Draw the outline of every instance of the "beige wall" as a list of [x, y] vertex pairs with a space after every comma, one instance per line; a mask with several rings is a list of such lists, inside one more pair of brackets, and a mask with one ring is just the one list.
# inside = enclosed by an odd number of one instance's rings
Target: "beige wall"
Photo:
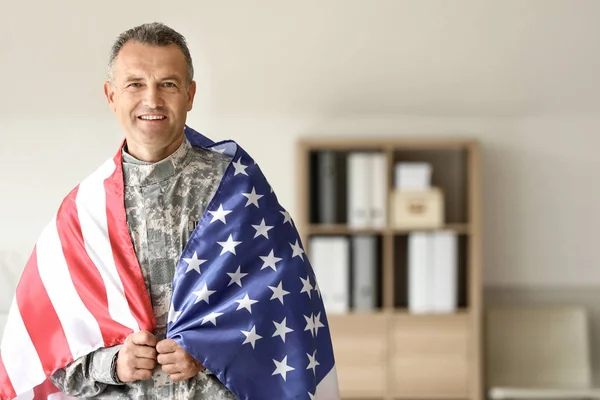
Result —
[[233, 138], [254, 155], [278, 193], [281, 203], [296, 214], [294, 141], [302, 135], [455, 135], [480, 137], [484, 150], [485, 283], [492, 285], [600, 285], [599, 207], [600, 79], [599, 24], [600, 1], [509, 1], [505, 2], [443, 1], [252, 1], [95, 2], [41, 2], [35, 8], [26, 2], [13, 2], [0, 13], [0, 74], [2, 78], [0, 102], [0, 246], [28, 253], [43, 225], [50, 219], [63, 195], [116, 150], [122, 136], [102, 96], [106, 57], [112, 40], [120, 31], [145, 21], [162, 20], [187, 35], [196, 65], [199, 93], [188, 123], [215, 139]]

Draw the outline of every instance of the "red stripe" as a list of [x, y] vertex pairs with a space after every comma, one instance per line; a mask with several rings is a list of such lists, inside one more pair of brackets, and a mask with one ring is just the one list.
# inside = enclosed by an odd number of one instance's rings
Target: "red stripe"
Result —
[[105, 345], [108, 346], [113, 344], [117, 336], [125, 337], [133, 331], [113, 320], [110, 315], [106, 288], [101, 274], [87, 253], [76, 205], [76, 200], [79, 187], [76, 187], [63, 201], [57, 215], [57, 228], [66, 262], [74, 285], [83, 303], [98, 322]]
[[33, 400], [47, 400], [48, 396], [52, 394], [60, 392], [60, 391], [51, 381], [47, 379], [43, 383], [39, 385], [34, 388], [34, 395]]
[[121, 152], [119, 151], [114, 159], [116, 167], [115, 171], [104, 183], [106, 195], [106, 207], [108, 232], [114, 259], [116, 267], [123, 285], [130, 309], [141, 330], [146, 330], [153, 332], [156, 326], [156, 322], [147, 288], [146, 288], [141, 270], [129, 232], [124, 205], [124, 189]]
[[37, 246], [33, 252], [24, 270], [16, 292], [16, 301], [26, 328], [33, 344], [36, 349], [44, 370], [48, 376], [74, 359], [72, 355], [64, 331], [54, 307], [50, 299], [40, 276], [37, 261]]
[[5, 367], [2, 360], [2, 356], [0, 353], [0, 399], [11, 399], [15, 397], [16, 393], [14, 388], [9, 378]]

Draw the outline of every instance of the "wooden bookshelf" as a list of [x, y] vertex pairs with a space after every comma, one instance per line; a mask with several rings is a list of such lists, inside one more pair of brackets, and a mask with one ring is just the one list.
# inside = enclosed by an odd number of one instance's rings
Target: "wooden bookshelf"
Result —
[[[346, 314], [327, 314], [332, 335], [341, 394], [343, 399], [449, 399], [482, 399], [482, 312], [481, 273], [482, 267], [480, 153], [478, 142], [467, 138], [424, 139], [420, 138], [315, 138], [301, 140], [297, 144], [299, 210], [296, 221], [306, 252], [310, 258], [309, 239], [313, 236], [333, 235], [348, 236], [363, 234], [377, 235], [380, 242], [380, 307], [372, 311], [351, 311]], [[311, 200], [312, 192], [315, 188], [312, 157], [315, 152], [330, 150], [344, 154], [354, 151], [377, 151], [386, 155], [388, 170], [388, 194], [393, 190], [394, 164], [399, 161], [427, 161], [433, 165], [433, 186], [441, 187], [445, 194], [445, 225], [439, 229], [449, 230], [457, 234], [460, 249], [458, 306], [456, 312], [445, 314], [411, 314], [406, 303], [406, 241], [412, 230], [393, 228], [389, 223], [383, 228], [351, 228], [344, 222], [332, 224], [321, 224], [315, 221]]]

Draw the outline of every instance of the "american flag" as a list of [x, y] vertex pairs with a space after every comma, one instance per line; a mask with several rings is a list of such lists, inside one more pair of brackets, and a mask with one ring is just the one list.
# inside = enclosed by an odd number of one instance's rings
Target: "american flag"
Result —
[[[180, 257], [175, 273], [167, 334], [210, 370], [240, 399], [340, 399], [334, 358], [327, 318], [316, 279], [291, 216], [279, 203], [267, 180], [254, 160], [234, 141], [215, 143], [186, 126], [186, 136], [193, 145], [224, 153], [233, 158], [217, 190]], [[129, 333], [140, 330], [154, 331], [155, 322], [150, 301], [127, 228], [123, 198], [124, 194], [121, 151], [84, 181], [66, 197], [52, 222], [43, 231], [21, 277], [9, 314], [0, 350], [0, 399], [62, 398], [46, 378], [70, 362], [99, 348], [122, 343]]]

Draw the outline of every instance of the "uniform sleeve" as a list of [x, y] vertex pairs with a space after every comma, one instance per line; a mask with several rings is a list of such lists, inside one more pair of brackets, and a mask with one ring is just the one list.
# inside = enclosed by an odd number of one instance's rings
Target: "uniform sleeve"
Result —
[[99, 349], [74, 361], [64, 368], [56, 371], [49, 379], [64, 393], [70, 396], [74, 396], [83, 398], [96, 396], [104, 391], [107, 385], [118, 385], [122, 384], [115, 381], [112, 375], [112, 365], [122, 345]]

